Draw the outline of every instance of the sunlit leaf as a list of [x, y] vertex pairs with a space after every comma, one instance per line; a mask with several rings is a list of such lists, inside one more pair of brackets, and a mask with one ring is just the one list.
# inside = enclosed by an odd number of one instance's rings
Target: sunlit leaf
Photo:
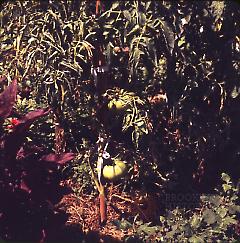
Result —
[[229, 183], [231, 179], [230, 180], [230, 176], [225, 173], [222, 173], [221, 177], [224, 182]]
[[119, 5], [119, 2], [114, 2], [111, 7], [112, 9], [116, 9]]
[[203, 215], [203, 220], [209, 225], [210, 225], [216, 222], [216, 214], [212, 211], [214, 210], [209, 209], [205, 209], [207, 210], [204, 210]]

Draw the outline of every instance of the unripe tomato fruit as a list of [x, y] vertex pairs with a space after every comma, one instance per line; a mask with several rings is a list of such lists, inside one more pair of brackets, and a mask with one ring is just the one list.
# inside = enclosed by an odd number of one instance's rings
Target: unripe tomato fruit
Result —
[[123, 110], [121, 109], [125, 108], [126, 104], [122, 101], [121, 100], [117, 100], [115, 103], [116, 109], [119, 110]]
[[110, 110], [115, 108], [117, 110], [121, 110], [125, 108], [126, 108], [126, 104], [125, 102], [121, 100], [116, 100], [115, 99], [111, 100], [108, 104], [108, 109], [110, 109]]
[[114, 163], [116, 164], [111, 166], [109, 165], [104, 166], [103, 171], [103, 176], [105, 179], [112, 180], [116, 180], [123, 176], [127, 169], [127, 168], [126, 164], [122, 161], [118, 160], [115, 160]]

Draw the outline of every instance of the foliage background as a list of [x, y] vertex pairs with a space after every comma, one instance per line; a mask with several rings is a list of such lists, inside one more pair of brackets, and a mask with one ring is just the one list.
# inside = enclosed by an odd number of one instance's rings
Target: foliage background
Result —
[[[112, 157], [119, 155], [129, 164], [129, 171], [125, 179], [120, 180], [121, 190], [132, 191], [138, 190], [149, 193], [184, 192], [195, 190], [199, 192], [212, 192], [214, 187], [220, 183], [219, 179], [222, 172], [228, 172], [236, 183], [239, 177], [239, 142], [240, 128], [239, 121], [239, 67], [240, 37], [239, 30], [240, 16], [239, 5], [234, 1], [87, 1], [5, 1], [1, 4], [0, 25], [0, 61], [1, 91], [12, 79], [17, 78], [19, 86], [19, 97], [14, 116], [20, 116], [37, 107], [51, 106], [52, 112], [43, 124], [32, 126], [27, 143], [40, 144], [49, 152], [69, 151], [79, 154], [71, 166], [65, 168], [66, 176], [72, 175], [76, 184], [81, 185], [85, 192], [90, 193], [94, 191], [87, 165], [83, 160], [83, 154], [88, 151], [94, 159], [99, 134], [104, 134], [110, 139], [109, 152]], [[108, 110], [109, 101], [119, 96], [119, 89], [134, 93], [144, 103], [127, 111]], [[127, 115], [131, 116], [134, 111], [133, 119], [141, 121], [130, 126], [126, 121]], [[147, 135], [141, 134], [140, 125], [143, 119]], [[98, 66], [106, 68], [107, 71], [95, 73]], [[114, 93], [111, 97], [104, 95], [109, 88]], [[41, 136], [34, 135], [36, 131], [40, 131]]]

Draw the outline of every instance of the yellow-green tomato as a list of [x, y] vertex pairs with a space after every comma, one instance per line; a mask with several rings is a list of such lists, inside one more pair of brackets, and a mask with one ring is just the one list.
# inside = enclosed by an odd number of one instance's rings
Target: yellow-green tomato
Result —
[[126, 103], [124, 101], [120, 100], [112, 99], [114, 100], [109, 101], [108, 105], [108, 109], [110, 110], [114, 109], [118, 110], [122, 110], [122, 109], [126, 108]]
[[121, 110], [125, 108], [126, 104], [125, 102], [121, 100], [117, 100], [116, 102], [115, 100], [115, 106], [117, 110]]
[[112, 166], [108, 165], [104, 166], [103, 171], [103, 177], [106, 179], [110, 180], [114, 180], [118, 179], [122, 176], [123, 176], [126, 171], [127, 168], [125, 163], [119, 160], [115, 160], [115, 165]]

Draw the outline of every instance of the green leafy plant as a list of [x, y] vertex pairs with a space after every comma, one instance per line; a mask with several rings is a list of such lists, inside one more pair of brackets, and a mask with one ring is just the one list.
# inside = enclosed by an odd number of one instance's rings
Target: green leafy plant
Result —
[[[239, 107], [239, 47], [240, 43], [238, 25], [239, 6], [233, 1], [198, 1], [194, 2], [160, 1], [79, 1], [75, 0], [57, 1], [3, 1], [0, 7], [0, 89], [1, 93], [16, 77], [18, 81], [19, 99], [0, 127], [4, 139], [20, 129], [24, 115], [47, 106], [51, 106], [51, 114], [44, 117], [40, 116], [37, 123], [31, 123], [21, 144], [25, 148], [40, 144], [44, 153], [60, 153], [66, 150], [79, 153], [74, 163], [65, 169], [73, 172], [68, 175], [74, 184], [76, 194], [95, 192], [88, 162], [83, 157], [87, 153], [94, 172], [101, 157], [95, 146], [101, 133], [110, 144], [108, 151], [111, 157], [118, 157], [129, 165], [127, 176], [112, 184], [119, 183], [119, 188], [129, 193], [137, 189], [158, 195], [170, 190], [187, 190], [208, 191], [218, 183], [218, 178], [222, 171], [230, 172], [234, 180], [239, 178]], [[172, 237], [178, 241], [198, 241], [208, 239], [214, 241], [218, 236], [222, 241], [235, 239], [235, 235], [230, 232], [236, 218], [221, 202], [218, 206], [212, 204], [213, 199], [210, 195], [205, 203], [202, 197], [199, 211], [193, 213], [185, 210], [175, 209], [169, 217], [163, 217], [159, 227], [141, 222], [136, 223], [135, 231], [146, 240], [154, 238], [167, 241]], [[231, 201], [233, 184], [226, 181], [223, 188]], [[217, 196], [226, 201], [226, 194]], [[188, 223], [184, 223], [184, 219], [192, 219]], [[226, 217], [229, 221], [223, 222]]]
[[160, 242], [176, 241], [197, 243], [210, 241], [213, 242], [236, 242], [240, 239], [239, 228], [239, 217], [240, 213], [239, 194], [239, 189], [231, 180], [230, 176], [225, 173], [222, 173], [222, 187], [216, 190], [216, 194], [202, 194], [200, 198], [199, 207], [194, 210], [190, 210], [183, 208], [168, 209], [165, 216], [160, 216], [160, 225], [153, 225], [150, 223], [144, 223], [141, 221], [137, 221], [134, 225], [135, 231], [137, 236], [147, 242], [153, 240], [157, 240]]
[[107, 97], [109, 101], [108, 106], [109, 110], [115, 110], [119, 117], [119, 111], [124, 110], [121, 112], [123, 115], [122, 128], [122, 132], [126, 132], [127, 130], [132, 129], [132, 140], [136, 147], [138, 148], [139, 139], [144, 135], [148, 135], [150, 128], [149, 120], [147, 111], [144, 108], [145, 102], [142, 100], [132, 92], [124, 91], [126, 90], [116, 88], [116, 89], [107, 90], [103, 96]]

